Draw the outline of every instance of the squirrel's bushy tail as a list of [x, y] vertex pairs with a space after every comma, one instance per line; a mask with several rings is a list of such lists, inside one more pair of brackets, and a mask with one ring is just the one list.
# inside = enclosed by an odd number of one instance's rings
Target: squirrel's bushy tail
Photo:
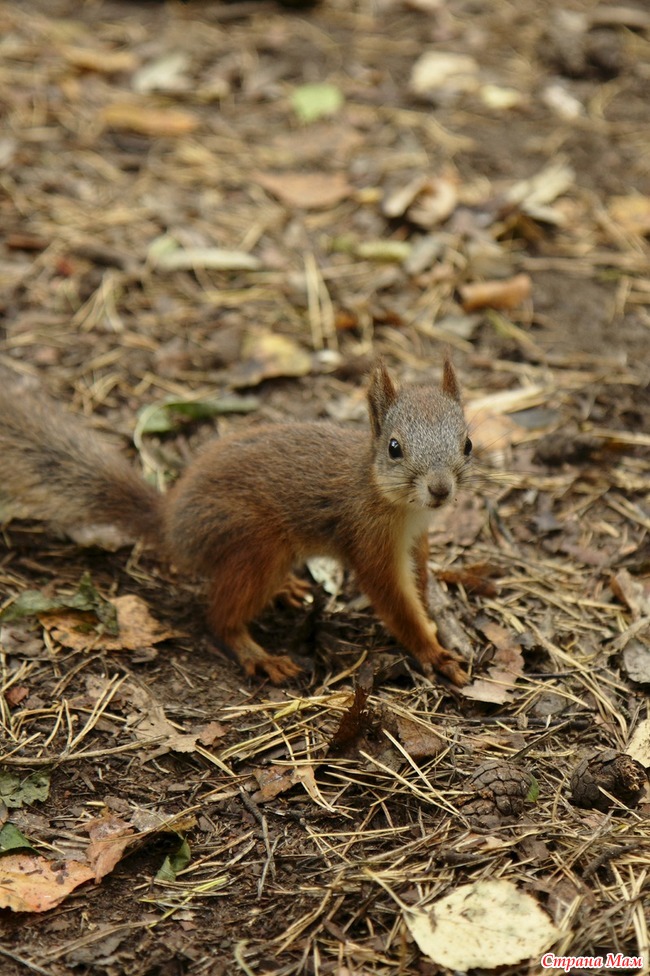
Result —
[[82, 420], [41, 394], [26, 392], [16, 385], [2, 382], [0, 388], [0, 521], [9, 517], [32, 518], [47, 522], [55, 529], [87, 542], [95, 540], [95, 528], [99, 539], [105, 539], [105, 529], [116, 529], [119, 542], [134, 541], [140, 537], [154, 544], [162, 538], [162, 497], [130, 465], [111, 441], [92, 429]]

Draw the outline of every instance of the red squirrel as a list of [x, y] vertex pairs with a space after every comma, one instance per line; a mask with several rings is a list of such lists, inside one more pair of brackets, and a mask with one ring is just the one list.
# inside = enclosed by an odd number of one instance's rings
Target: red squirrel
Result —
[[40, 519], [69, 534], [85, 526], [113, 526], [133, 540], [141, 538], [175, 566], [205, 582], [208, 623], [219, 643], [231, 649], [248, 675], [263, 671], [277, 685], [301, 671], [289, 655], [271, 655], [250, 636], [248, 624], [277, 594], [298, 605], [309, 588], [292, 573], [295, 566], [314, 554], [336, 556], [355, 571], [358, 583], [389, 630], [425, 669], [439, 672], [458, 686], [468, 680], [457, 656], [439, 644], [436, 627], [426, 613], [428, 526], [433, 512], [452, 499], [458, 486], [467, 479], [472, 447], [462, 409], [460, 390], [451, 362], [445, 360], [441, 388], [408, 385], [399, 390], [382, 362], [374, 365], [367, 392], [371, 431], [318, 422], [268, 424], [211, 441], [166, 494], [160, 494], [135, 471], [110, 441], [44, 395], [19, 393], [6, 384], [0, 392], [0, 500], [7, 515]]

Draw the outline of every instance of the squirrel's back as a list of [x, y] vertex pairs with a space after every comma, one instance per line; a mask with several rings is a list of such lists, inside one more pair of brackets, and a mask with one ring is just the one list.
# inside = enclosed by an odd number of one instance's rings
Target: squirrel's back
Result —
[[161, 497], [130, 465], [110, 440], [94, 430], [81, 418], [62, 408], [45, 396], [24, 391], [18, 383], [3, 382], [0, 391], [0, 521], [13, 517], [38, 519], [67, 534], [88, 537], [88, 529], [115, 527], [129, 540], [144, 538], [154, 543], [161, 537]]

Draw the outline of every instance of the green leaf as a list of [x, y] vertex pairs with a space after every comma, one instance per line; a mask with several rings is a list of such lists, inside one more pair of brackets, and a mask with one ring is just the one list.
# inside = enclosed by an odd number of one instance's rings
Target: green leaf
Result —
[[[15, 600], [0, 612], [0, 621], [9, 622], [44, 613], [58, 612], [64, 610], [74, 610], [93, 613], [102, 626], [102, 630], [114, 636], [118, 635], [117, 611], [113, 604], [101, 595], [92, 582], [90, 574], [85, 573], [79, 583], [77, 591], [69, 596], [61, 596], [49, 597], [37, 590], [27, 590], [18, 595]], [[89, 624], [88, 629], [93, 629]]]
[[161, 867], [155, 877], [155, 881], [166, 882], [171, 882], [175, 881], [178, 873], [186, 867], [190, 863], [191, 857], [190, 847], [186, 839], [183, 839], [179, 848], [175, 854], [167, 856]]
[[42, 772], [34, 772], [21, 781], [17, 774], [3, 770], [0, 774], [0, 798], [8, 808], [17, 808], [37, 802], [45, 801], [49, 795], [50, 781], [49, 774]]
[[134, 443], [139, 444], [143, 435], [155, 433], [167, 433], [176, 429], [186, 420], [196, 421], [227, 413], [246, 413], [256, 410], [259, 406], [259, 401], [256, 397], [232, 395], [200, 400], [179, 400], [175, 399], [149, 405], [140, 411], [134, 435]]
[[61, 608], [58, 600], [46, 596], [39, 590], [26, 590], [19, 594], [13, 602], [0, 611], [0, 620], [7, 622], [18, 620], [45, 612], [49, 612]]
[[[102, 626], [102, 631], [114, 636], [119, 633], [116, 607], [100, 594], [92, 582], [90, 575], [86, 572], [79, 582], [77, 591], [69, 596], [61, 596], [49, 597], [37, 590], [27, 590], [18, 595], [15, 600], [0, 612], [0, 621], [9, 622], [44, 613], [51, 613], [66, 610], [74, 610], [93, 613]], [[88, 625], [88, 630], [94, 629]]]
[[342, 93], [336, 86], [329, 84], [308, 84], [295, 89], [291, 97], [292, 108], [300, 120], [305, 123], [309, 123], [324, 117], [332, 116], [340, 109], [344, 101]]
[[21, 849], [34, 850], [33, 846], [14, 824], [7, 822], [0, 830], [0, 854], [9, 852]]
[[539, 787], [539, 783], [535, 777], [531, 775], [531, 783], [526, 797], [526, 801], [534, 803], [538, 800], [540, 791]]
[[411, 253], [412, 249], [412, 245], [406, 241], [394, 240], [381, 240], [360, 242], [356, 248], [356, 253], [358, 257], [366, 260], [382, 262], [394, 262], [399, 263], [407, 259]]

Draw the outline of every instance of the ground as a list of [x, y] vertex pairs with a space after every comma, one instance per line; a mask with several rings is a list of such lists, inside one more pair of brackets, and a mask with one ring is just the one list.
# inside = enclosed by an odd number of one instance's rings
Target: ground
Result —
[[[20, 0], [0, 4], [0, 295], [2, 376], [41, 387], [104, 430], [116, 432], [136, 463], [163, 487], [211, 435], [265, 421], [330, 417], [348, 425], [364, 423], [363, 380], [377, 351], [401, 380], [438, 383], [444, 350], [450, 351], [462, 384], [477, 458], [471, 481], [432, 531], [430, 599], [443, 637], [467, 658], [473, 681], [461, 692], [422, 674], [386, 633], [346, 576], [301, 609], [270, 608], [255, 629], [265, 645], [303, 661], [305, 674], [280, 689], [247, 677], [209, 640], [197, 587], [139, 547], [109, 552], [58, 538], [33, 521], [7, 524], [0, 553], [0, 591], [5, 608], [34, 590], [59, 603], [82, 590], [93, 605], [120, 602], [120, 635], [110, 638], [92, 614], [70, 620], [63, 612], [1, 619], [3, 833], [2, 973], [212, 974], [429, 974], [453, 971], [539, 972], [541, 955], [642, 957], [650, 968], [647, 911], [650, 892], [648, 684], [650, 476], [650, 290], [648, 286], [650, 16], [644, 3], [441, 0], [327, 0], [315, 5]], [[441, 898], [470, 894], [497, 904], [496, 919], [450, 908]], [[185, 411], [153, 409], [168, 399]]]

